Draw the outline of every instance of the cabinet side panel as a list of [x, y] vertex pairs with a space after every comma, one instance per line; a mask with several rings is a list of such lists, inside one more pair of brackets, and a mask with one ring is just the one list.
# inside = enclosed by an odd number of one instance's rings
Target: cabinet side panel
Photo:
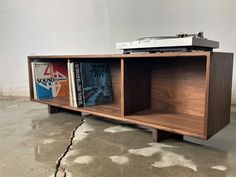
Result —
[[120, 102], [121, 110], [121, 115], [124, 116], [124, 109], [125, 111], [124, 104], [124, 59], [121, 59], [120, 62], [121, 67], [120, 72], [120, 83], [121, 97], [120, 95], [121, 99], [121, 104]]
[[210, 59], [209, 83], [208, 104], [208, 113], [207, 134], [207, 138], [209, 138], [215, 134], [223, 128], [228, 124], [230, 123], [230, 118], [231, 96], [232, 81], [233, 61], [233, 54], [221, 53], [212, 53]]
[[147, 62], [140, 59], [134, 60], [132, 60], [126, 59], [124, 63], [124, 102], [125, 100], [124, 107], [124, 113], [125, 115], [129, 114], [146, 109], [150, 108], [151, 85], [151, 73], [150, 64]]
[[112, 62], [110, 62], [111, 72], [112, 87], [113, 91], [113, 102], [118, 105], [119, 105], [120, 108], [121, 96], [121, 69], [120, 62], [119, 60], [115, 60]]

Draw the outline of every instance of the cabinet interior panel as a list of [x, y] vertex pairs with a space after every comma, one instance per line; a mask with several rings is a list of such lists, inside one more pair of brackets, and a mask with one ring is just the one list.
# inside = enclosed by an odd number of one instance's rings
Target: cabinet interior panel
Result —
[[152, 62], [151, 92], [151, 108], [160, 112], [174, 112], [178, 113], [194, 115], [203, 117], [205, 112], [206, 84], [206, 58], [202, 57], [203, 58], [187, 58], [177, 59], [173, 58], [169, 59], [159, 59]]

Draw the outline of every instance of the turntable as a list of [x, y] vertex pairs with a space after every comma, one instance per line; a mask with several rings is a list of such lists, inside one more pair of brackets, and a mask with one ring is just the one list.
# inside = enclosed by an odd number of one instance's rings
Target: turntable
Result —
[[209, 40], [203, 36], [203, 32], [200, 32], [196, 34], [178, 34], [174, 36], [164, 36], [148, 37], [140, 38], [134, 41], [128, 42], [124, 42], [116, 43], [116, 47], [118, 50], [122, 50], [125, 54], [141, 52], [147, 52], [151, 53], [160, 52], [181, 52], [202, 51], [211, 51], [216, 48], [219, 48], [219, 42], [211, 40]]

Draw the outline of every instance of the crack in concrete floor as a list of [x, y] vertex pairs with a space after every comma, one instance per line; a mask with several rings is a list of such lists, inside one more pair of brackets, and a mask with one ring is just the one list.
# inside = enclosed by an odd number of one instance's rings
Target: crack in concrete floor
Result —
[[62, 176], [66, 177], [66, 172], [64, 167], [62, 165], [61, 167], [61, 162], [63, 159], [71, 149], [72, 143], [73, 145], [73, 141], [75, 134], [76, 130], [78, 129], [81, 124], [83, 124], [83, 120], [82, 123], [78, 126], [72, 131], [72, 135], [70, 139], [69, 144], [66, 149], [65, 151], [58, 160], [56, 164], [56, 168], [55, 175], [53, 176], [57, 177], [57, 174], [60, 172], [65, 174]]
[[56, 164], [56, 168], [55, 172], [54, 177], [58, 177], [58, 173], [61, 176], [66, 177], [67, 175], [66, 168], [62, 163], [62, 162], [67, 155], [68, 155], [69, 151], [73, 150], [73, 143], [76, 133], [76, 132], [80, 126], [84, 123], [85, 118], [89, 117], [90, 115], [91, 114], [87, 115], [86, 115], [82, 117], [82, 120], [80, 124], [74, 128], [74, 129], [71, 134], [71, 136], [69, 140], [69, 144], [66, 148], [66, 149], [59, 158]]

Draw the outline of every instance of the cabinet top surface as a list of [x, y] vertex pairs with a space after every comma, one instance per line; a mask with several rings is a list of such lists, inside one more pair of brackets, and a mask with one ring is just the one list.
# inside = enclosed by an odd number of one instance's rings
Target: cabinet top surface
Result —
[[[44, 58], [55, 58], [59, 59], [60, 58], [64, 59], [66, 58], [70, 59], [75, 58], [144, 58], [163, 57], [177, 57], [200, 56], [209, 56], [213, 53], [221, 53], [223, 54], [222, 52], [208, 52], [199, 51], [195, 52], [174, 52], [156, 53], [146, 53], [128, 54], [106, 54], [80, 55], [36, 55], [28, 56], [29, 59]], [[226, 54], [231, 54], [234, 55], [232, 53], [228, 53]], [[225, 54], [227, 53], [224, 53]]]

